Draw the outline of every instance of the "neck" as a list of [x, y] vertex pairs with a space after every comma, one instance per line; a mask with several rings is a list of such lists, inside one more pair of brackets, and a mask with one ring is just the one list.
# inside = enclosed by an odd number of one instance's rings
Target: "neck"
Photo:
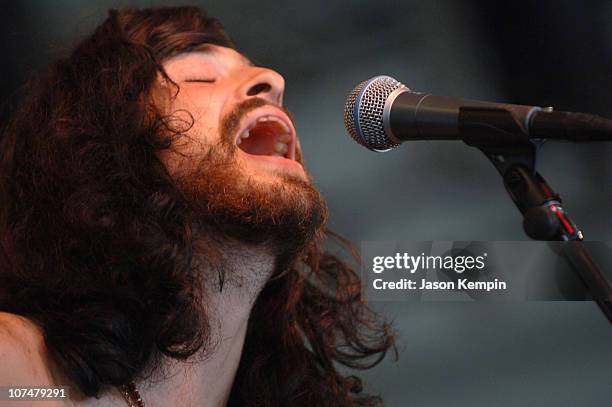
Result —
[[274, 269], [274, 256], [258, 247], [234, 244], [224, 246], [221, 251], [224, 265], [225, 277], [220, 287], [216, 272], [209, 273], [214, 284], [207, 288], [205, 299], [211, 330], [211, 339], [203, 356], [184, 362], [168, 359], [164, 361], [164, 374], [136, 383], [144, 401], [154, 400], [156, 405], [171, 405], [217, 407], [226, 405], [240, 360], [246, 335], [248, 320], [255, 300]]

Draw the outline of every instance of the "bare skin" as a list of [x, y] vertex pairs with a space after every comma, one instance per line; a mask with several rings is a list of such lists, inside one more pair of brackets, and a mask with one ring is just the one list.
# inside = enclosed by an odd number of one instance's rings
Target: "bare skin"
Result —
[[[227, 263], [229, 273], [238, 276], [220, 292], [214, 289], [208, 294], [206, 306], [211, 314], [212, 338], [216, 345], [207, 358], [184, 362], [166, 360], [164, 376], [135, 383], [147, 406], [192, 406], [217, 407], [226, 405], [238, 366], [245, 338], [248, 319], [255, 300], [273, 270], [275, 257], [259, 247], [232, 245], [221, 249]], [[281, 105], [284, 89], [284, 79], [277, 73], [268, 69], [254, 66], [238, 52], [224, 47], [210, 46], [206, 52], [195, 52], [179, 55], [165, 62], [164, 66], [169, 76], [181, 89], [169, 108], [173, 111], [184, 109], [192, 113], [195, 123], [189, 134], [191, 142], [178, 148], [182, 154], [169, 153], [160, 157], [172, 175], [179, 176], [189, 169], [190, 163], [206, 151], [207, 147], [220, 142], [220, 121], [235, 105], [251, 97], [263, 98], [273, 105]], [[0, 386], [24, 384], [39, 386], [70, 385], [56, 370], [48, 359], [41, 329], [31, 321], [13, 314], [0, 313]], [[244, 176], [261, 186], [281, 182], [279, 174], [289, 174], [308, 179], [300, 164], [290, 158], [255, 156], [239, 151], [237, 164]], [[65, 403], [36, 402], [34, 406], [126, 406], [125, 402], [117, 389], [107, 389], [99, 399], [81, 397], [73, 387], [71, 400]], [[282, 116], [282, 112], [272, 107], [264, 107], [259, 114]], [[293, 140], [287, 144], [294, 152], [298, 142], [290, 122]], [[0, 402], [0, 405], [25, 406], [25, 402]]]

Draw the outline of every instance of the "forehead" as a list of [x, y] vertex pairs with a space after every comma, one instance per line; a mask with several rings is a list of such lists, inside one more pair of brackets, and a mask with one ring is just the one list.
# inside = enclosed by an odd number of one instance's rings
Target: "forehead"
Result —
[[227, 68], [245, 66], [253, 66], [252, 62], [242, 54], [231, 48], [209, 44], [205, 44], [193, 51], [182, 53], [170, 58], [163, 62], [164, 68], [168, 71], [184, 70], [190, 68], [196, 68], [199, 66], [211, 66], [221, 68]]

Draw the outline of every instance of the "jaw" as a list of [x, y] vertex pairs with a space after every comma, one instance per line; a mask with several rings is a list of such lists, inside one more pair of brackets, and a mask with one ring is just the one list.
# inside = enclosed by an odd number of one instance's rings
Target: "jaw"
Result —
[[257, 155], [248, 154], [237, 148], [237, 155], [244, 168], [247, 177], [266, 178], [272, 178], [276, 179], [281, 175], [286, 175], [296, 177], [305, 181], [309, 181], [309, 178], [303, 166], [297, 161], [287, 158], [279, 156]]

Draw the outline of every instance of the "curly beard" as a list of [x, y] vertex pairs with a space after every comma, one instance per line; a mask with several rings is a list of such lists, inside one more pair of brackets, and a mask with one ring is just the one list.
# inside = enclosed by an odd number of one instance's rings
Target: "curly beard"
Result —
[[[261, 99], [253, 98], [242, 103], [222, 120], [220, 144], [212, 147], [191, 171], [176, 181], [187, 197], [200, 226], [215, 238], [227, 238], [248, 244], [263, 245], [271, 249], [279, 261], [285, 265], [305, 251], [311, 242], [316, 241], [323, 235], [328, 213], [324, 198], [313, 186], [309, 174], [308, 181], [288, 174], [278, 174], [276, 182], [263, 182], [243, 174], [237, 162], [237, 147], [233, 142], [241, 118], [250, 111], [268, 103]], [[303, 165], [301, 155], [298, 150], [295, 159]]]

